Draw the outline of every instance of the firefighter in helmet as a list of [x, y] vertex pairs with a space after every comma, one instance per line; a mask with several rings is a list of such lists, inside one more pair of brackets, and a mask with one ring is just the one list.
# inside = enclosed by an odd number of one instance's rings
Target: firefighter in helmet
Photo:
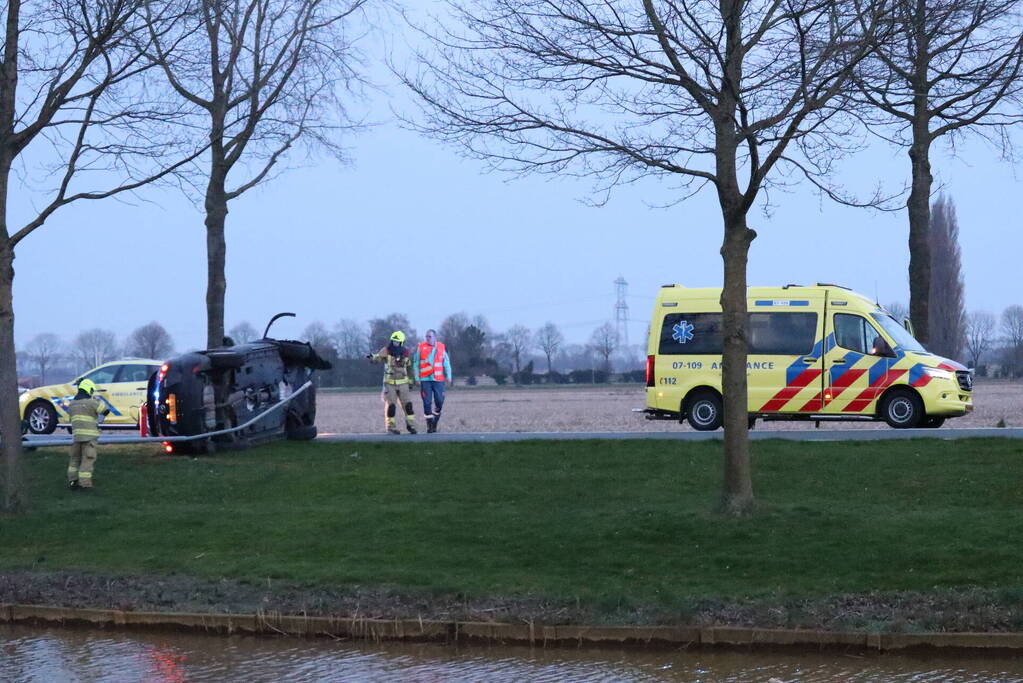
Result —
[[412, 434], [416, 433], [414, 412], [410, 391], [415, 385], [411, 354], [405, 346], [405, 334], [399, 330], [392, 334], [388, 344], [376, 353], [366, 356], [373, 362], [385, 364], [384, 379], [385, 425], [388, 432], [392, 434], [400, 434], [395, 419], [398, 402], [404, 410], [407, 431]]
[[73, 436], [73, 440], [67, 473], [68, 487], [73, 490], [80, 489], [91, 489], [93, 485], [93, 475], [94, 465], [97, 458], [97, 445], [99, 434], [99, 419], [107, 415], [109, 410], [102, 402], [93, 397], [96, 390], [95, 384], [90, 379], [84, 379], [78, 385], [78, 391], [68, 408]]

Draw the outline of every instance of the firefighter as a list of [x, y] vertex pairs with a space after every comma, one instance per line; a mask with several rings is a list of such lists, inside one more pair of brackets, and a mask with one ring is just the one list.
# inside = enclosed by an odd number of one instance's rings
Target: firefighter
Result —
[[395, 331], [391, 336], [388, 344], [376, 353], [366, 356], [373, 362], [381, 362], [385, 364], [384, 381], [385, 425], [387, 432], [394, 434], [401, 434], [396, 425], [395, 416], [399, 401], [405, 414], [407, 432], [416, 435], [414, 412], [409, 390], [415, 387], [415, 383], [410, 352], [405, 346], [405, 334], [401, 331]]
[[95, 384], [90, 379], [84, 379], [79, 383], [77, 393], [68, 408], [73, 435], [73, 440], [67, 473], [68, 487], [73, 490], [80, 489], [91, 489], [93, 485], [93, 470], [97, 455], [97, 444], [99, 433], [99, 419], [109, 414], [109, 410], [97, 399], [93, 398], [96, 388]]
[[421, 388], [421, 396], [429, 434], [437, 431], [443, 405], [445, 384], [452, 377], [450, 360], [443, 343], [436, 340], [436, 331], [431, 329], [426, 332], [425, 341], [417, 346], [414, 362]]

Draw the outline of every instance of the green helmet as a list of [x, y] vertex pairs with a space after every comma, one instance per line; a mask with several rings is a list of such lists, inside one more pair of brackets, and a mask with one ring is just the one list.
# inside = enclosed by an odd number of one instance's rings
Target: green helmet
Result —
[[395, 341], [403, 345], [406, 339], [406, 338], [404, 333], [400, 330], [393, 333], [390, 338], [391, 341]]
[[96, 388], [95, 384], [89, 379], [84, 379], [78, 384], [78, 388], [86, 393], [91, 397], [94, 395]]

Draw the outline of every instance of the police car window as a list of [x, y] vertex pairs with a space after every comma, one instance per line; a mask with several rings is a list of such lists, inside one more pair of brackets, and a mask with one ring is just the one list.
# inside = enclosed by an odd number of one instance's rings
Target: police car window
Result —
[[116, 365], [100, 368], [86, 375], [83, 379], [89, 379], [96, 384], [105, 384], [113, 382], [116, 374], [121, 366]]
[[817, 314], [808, 312], [749, 313], [748, 333], [750, 342], [748, 353], [762, 355], [803, 355], [811, 352], [816, 341], [817, 323]]
[[660, 336], [659, 353], [669, 355], [722, 354], [722, 313], [672, 313], [664, 317]]
[[865, 354], [872, 354], [874, 341], [880, 336], [876, 329], [864, 318], [858, 315], [846, 314], [834, 314], [834, 324], [836, 343], [842, 348]]

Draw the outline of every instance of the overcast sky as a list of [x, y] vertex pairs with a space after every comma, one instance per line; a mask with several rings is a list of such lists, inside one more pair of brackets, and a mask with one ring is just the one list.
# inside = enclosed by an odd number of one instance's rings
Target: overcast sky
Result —
[[[590, 184], [570, 178], [542, 176], [519, 179], [487, 172], [479, 162], [460, 158], [457, 151], [398, 127], [388, 109], [407, 110], [409, 98], [379, 64], [372, 71], [387, 92], [371, 95], [367, 108], [380, 125], [350, 139], [351, 163], [343, 166], [330, 159], [293, 160], [297, 168], [232, 202], [227, 222], [227, 328], [246, 320], [260, 330], [272, 314], [289, 309], [299, 317], [277, 323], [276, 336], [298, 337], [306, 325], [319, 320], [329, 327], [343, 317], [363, 321], [395, 312], [406, 313], [420, 333], [456, 311], [485, 315], [498, 332], [518, 322], [534, 329], [549, 320], [561, 326], [570, 342], [585, 342], [595, 327], [614, 317], [615, 279], [621, 275], [629, 282], [630, 343], [642, 343], [657, 288], [667, 282], [702, 288], [722, 284], [720, 210], [710, 189], [669, 209], [650, 208], [677, 197], [668, 184], [653, 180], [620, 189], [602, 209], [584, 205]], [[102, 326], [123, 338], [135, 328], [156, 319], [170, 331], [178, 351], [205, 346], [206, 259], [202, 210], [171, 189], [146, 191], [148, 203], [96, 202], [67, 206], [18, 246], [15, 268], [15, 338], [19, 348], [38, 333], [53, 332], [69, 340], [81, 330]], [[821, 200], [806, 188], [791, 194], [773, 194], [770, 216], [755, 208], [749, 221], [759, 234], [750, 251], [750, 285], [827, 282], [842, 284], [885, 303], [908, 301], [907, 215], [846, 208]], [[1000, 161], [991, 147], [979, 143], [960, 146], [956, 159], [939, 143], [931, 159], [935, 175], [955, 202], [959, 218], [968, 309], [1000, 313], [1007, 305], [1023, 303], [1021, 206], [1019, 168]], [[840, 167], [851, 184], [869, 188], [877, 177], [899, 186], [909, 174], [907, 154], [880, 145]], [[23, 217], [32, 198], [31, 187], [12, 192], [13, 212]]]

